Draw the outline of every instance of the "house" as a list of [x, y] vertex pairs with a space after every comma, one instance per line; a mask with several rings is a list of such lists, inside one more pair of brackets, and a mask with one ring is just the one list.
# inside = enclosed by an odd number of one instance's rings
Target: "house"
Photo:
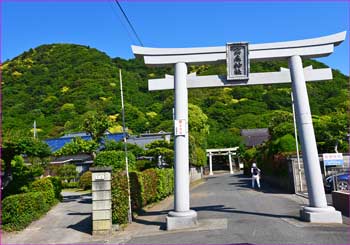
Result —
[[[53, 165], [57, 165], [72, 164], [76, 165], [76, 169], [79, 175], [80, 175], [89, 169], [93, 162], [93, 157], [89, 154], [74, 154], [76, 155], [63, 156], [55, 157], [51, 159], [50, 164]], [[74, 138], [79, 137], [87, 141], [91, 140], [91, 136], [89, 134], [83, 132], [75, 133], [65, 135], [59, 138], [50, 139], [44, 140], [49, 146], [52, 152], [55, 152], [59, 150], [66, 144], [72, 141]], [[105, 135], [107, 140], [113, 140], [118, 142], [123, 139], [123, 133], [112, 134], [108, 132]]]
[[[93, 162], [93, 158], [92, 155], [84, 153], [80, 154], [66, 156], [62, 156], [51, 159], [50, 164], [53, 165], [59, 166], [60, 165], [68, 164], [72, 164], [76, 165], [76, 171], [78, 172], [79, 176], [85, 172], [88, 171]], [[50, 172], [46, 174], [52, 175]]]
[[242, 129], [241, 132], [241, 136], [243, 137], [245, 145], [248, 147], [254, 147], [262, 144], [270, 139], [270, 136], [268, 128], [259, 128], [255, 129]]
[[[59, 150], [66, 144], [72, 141], [74, 138], [79, 137], [86, 141], [91, 140], [91, 136], [88, 134], [84, 132], [80, 132], [78, 133], [74, 133], [65, 135], [59, 138], [49, 139], [45, 140], [45, 141], [49, 146], [52, 152], [55, 152]], [[113, 140], [117, 142], [122, 141], [123, 137], [123, 133], [120, 133], [112, 134], [108, 132], [105, 135], [107, 140]]]
[[[50, 162], [50, 164], [54, 165], [71, 164], [75, 164], [77, 172], [81, 175], [81, 174], [89, 169], [93, 162], [93, 157], [89, 154], [78, 154], [74, 155], [55, 157]], [[154, 141], [161, 140], [165, 140], [168, 142], [170, 142], [171, 133], [162, 131], [157, 133], [148, 133], [140, 134], [140, 136], [131, 136], [127, 135], [127, 143], [134, 144], [146, 150], [146, 145]], [[91, 136], [84, 132], [79, 132], [65, 135], [59, 138], [50, 139], [44, 140], [49, 146], [52, 152], [55, 152], [59, 150], [66, 144], [72, 141], [74, 138], [79, 137], [87, 141], [91, 140]], [[108, 132], [104, 135], [106, 140], [113, 140], [118, 142], [123, 140], [123, 133], [112, 134]]]
[[171, 135], [171, 134], [172, 133], [168, 132], [161, 131], [157, 133], [148, 133], [140, 134], [140, 136], [132, 136], [128, 137], [127, 142], [127, 143], [134, 144], [138, 146], [143, 149], [146, 149], [146, 145], [152, 142], [159, 140], [164, 140], [170, 143]]

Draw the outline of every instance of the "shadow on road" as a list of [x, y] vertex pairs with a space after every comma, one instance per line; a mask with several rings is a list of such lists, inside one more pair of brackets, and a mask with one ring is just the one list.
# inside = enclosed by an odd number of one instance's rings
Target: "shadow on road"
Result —
[[92, 199], [91, 195], [88, 197], [84, 197], [86, 198], [82, 197], [82, 199], [78, 201], [78, 203], [85, 204], [92, 204]]
[[79, 199], [83, 199], [78, 202], [81, 203], [90, 203], [92, 202], [91, 198], [91, 194], [67, 194], [69, 195], [64, 195], [63, 198], [62, 202], [66, 203], [69, 202], [75, 202], [79, 200]]
[[[223, 206], [225, 205], [213, 205], [209, 206], [202, 206], [192, 207], [190, 208], [198, 212], [203, 211], [221, 212], [228, 213], [234, 213], [252, 215], [257, 216], [261, 216], [275, 218], [289, 218], [297, 220], [299, 220], [299, 216], [286, 215], [282, 214], [276, 214], [266, 213], [254, 212], [238, 210], [234, 208], [228, 207]], [[140, 224], [149, 225], [156, 225], [160, 227], [160, 230], [165, 230], [167, 225], [163, 222], [157, 221], [150, 221], [146, 219], [148, 218], [142, 219], [142, 217], [153, 216], [159, 216], [164, 215], [173, 210], [163, 210], [161, 211], [146, 211], [141, 215], [136, 218], [133, 219], [133, 221]]]
[[[92, 216], [90, 212], [89, 215], [89, 216], [75, 224], [67, 226], [67, 228], [73, 229], [77, 231], [82, 232], [87, 234], [92, 235], [92, 228], [91, 230], [92, 224]], [[68, 214], [71, 215], [75, 215], [73, 214]], [[85, 213], [84, 214], [85, 216]]]
[[190, 208], [196, 211], [211, 211], [216, 212], [235, 213], [244, 214], [262, 216], [276, 218], [292, 218], [300, 220], [298, 216], [285, 215], [281, 214], [279, 214], [263, 213], [246, 211], [238, 210], [234, 208], [228, 207], [223, 206], [225, 205], [214, 205], [210, 206], [192, 207]]
[[147, 225], [159, 226], [159, 229], [162, 230], [166, 230], [166, 224], [165, 222], [157, 221], [152, 221], [144, 219], [140, 219], [143, 217], [136, 217], [138, 218], [133, 218], [133, 222], [140, 224]]

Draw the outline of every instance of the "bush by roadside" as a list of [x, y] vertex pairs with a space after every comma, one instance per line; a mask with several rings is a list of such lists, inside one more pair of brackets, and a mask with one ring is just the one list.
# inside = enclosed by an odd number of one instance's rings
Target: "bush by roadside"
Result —
[[[173, 193], [174, 187], [173, 169], [147, 169], [146, 171], [140, 172], [129, 172], [132, 211], [137, 213], [146, 205], [154, 202], [159, 201]], [[112, 175], [112, 222], [115, 224], [127, 224], [128, 204], [128, 199], [127, 180], [125, 171], [115, 171]]]
[[2, 226], [4, 230], [9, 231], [20, 230], [24, 228], [28, 225], [33, 221], [37, 219], [47, 212], [50, 208], [58, 202], [55, 193], [58, 193], [58, 190], [55, 191], [54, 186], [49, 178], [45, 178], [34, 181], [30, 186], [30, 192], [19, 194], [9, 196], [3, 199], [2, 204]]
[[82, 174], [79, 180], [78, 184], [79, 188], [83, 189], [84, 190], [91, 189], [92, 185], [92, 175], [91, 171], [87, 171], [83, 174]]

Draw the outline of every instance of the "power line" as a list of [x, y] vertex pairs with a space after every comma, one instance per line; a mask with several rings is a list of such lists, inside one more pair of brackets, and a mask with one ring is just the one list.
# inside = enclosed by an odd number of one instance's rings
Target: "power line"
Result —
[[141, 40], [132, 24], [125, 12], [122, 7], [118, 1], [119, 0], [115, 0], [115, 2], [118, 6], [124, 16], [133, 32], [139, 42], [141, 46], [144, 46]]
[[135, 40], [133, 34], [131, 32], [130, 28], [127, 27], [124, 20], [123, 21], [123, 16], [119, 15], [121, 14], [117, 12], [119, 11], [115, 8], [115, 5], [114, 0], [110, 1], [108, 1], [109, 5], [109, 7], [110, 7], [112, 11], [119, 20], [128, 37], [131, 42], [135, 42], [133, 41]]

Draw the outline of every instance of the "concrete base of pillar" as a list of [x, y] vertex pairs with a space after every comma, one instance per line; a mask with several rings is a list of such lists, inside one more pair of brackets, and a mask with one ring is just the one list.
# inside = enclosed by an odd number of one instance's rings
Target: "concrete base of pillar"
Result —
[[300, 211], [300, 216], [302, 220], [313, 223], [342, 223], [342, 216], [341, 212], [335, 210], [334, 207], [329, 206], [325, 208], [307, 207], [303, 207]]
[[167, 230], [173, 230], [184, 229], [194, 227], [198, 225], [197, 217], [197, 213], [192, 210], [188, 210], [190, 211], [182, 212], [177, 212], [173, 211], [169, 212], [167, 218], [166, 216], [167, 226]]

